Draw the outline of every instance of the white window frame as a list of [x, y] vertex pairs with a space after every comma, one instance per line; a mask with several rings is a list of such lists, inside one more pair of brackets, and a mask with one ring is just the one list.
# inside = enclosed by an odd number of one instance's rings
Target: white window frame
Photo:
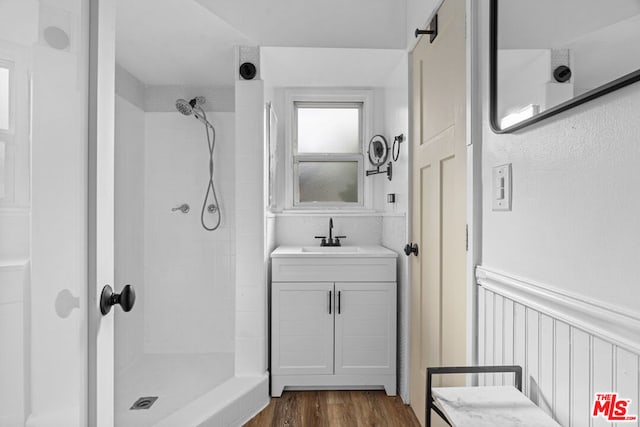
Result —
[[15, 178], [13, 170], [15, 167], [15, 153], [16, 133], [15, 116], [16, 112], [15, 89], [16, 84], [15, 73], [16, 65], [12, 58], [14, 56], [3, 50], [0, 53], [0, 67], [8, 70], [8, 129], [4, 129], [0, 128], [0, 150], [2, 150], [0, 158], [0, 172], [3, 176], [0, 176], [0, 209], [15, 205]]
[[[286, 89], [285, 96], [287, 125], [286, 140], [285, 208], [295, 210], [310, 210], [314, 211], [344, 209], [359, 211], [372, 209], [372, 192], [370, 180], [364, 180], [364, 157], [365, 145], [371, 134], [373, 110], [373, 91], [364, 89]], [[321, 153], [310, 153], [297, 154], [297, 112], [296, 105], [326, 107], [338, 104], [360, 107], [360, 153], [343, 153], [339, 154]], [[358, 167], [358, 203], [342, 202], [300, 202], [297, 167], [299, 161], [329, 162], [350, 161], [357, 161]]]
[[15, 114], [15, 83], [14, 79], [15, 69], [15, 63], [9, 60], [10, 59], [0, 58], [0, 68], [7, 69], [9, 77], [9, 91], [8, 98], [9, 96], [8, 115], [8, 129], [0, 129], [0, 134], [5, 137], [13, 139], [15, 132], [15, 122], [14, 118]]

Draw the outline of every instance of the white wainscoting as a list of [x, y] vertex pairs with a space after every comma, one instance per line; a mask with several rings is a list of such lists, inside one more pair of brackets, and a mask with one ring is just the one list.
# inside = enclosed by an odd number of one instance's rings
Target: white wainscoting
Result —
[[[640, 314], [628, 312], [578, 295], [573, 295], [481, 266], [476, 269], [478, 288], [478, 365], [515, 364], [523, 367], [523, 392], [563, 426], [588, 427], [616, 425], [601, 418], [592, 418], [591, 413], [595, 392], [619, 392], [620, 398], [631, 399], [628, 415], [638, 415], [640, 395]], [[489, 374], [477, 379], [480, 385], [513, 384], [512, 374]], [[617, 424], [621, 426], [640, 426], [637, 421]]]

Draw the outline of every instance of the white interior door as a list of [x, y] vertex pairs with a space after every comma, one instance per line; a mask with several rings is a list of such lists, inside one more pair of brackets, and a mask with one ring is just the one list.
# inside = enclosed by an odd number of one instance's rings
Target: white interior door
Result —
[[[109, 355], [114, 350], [110, 324], [99, 319], [96, 298], [98, 283], [108, 281], [112, 270], [112, 254], [108, 249], [113, 237], [108, 225], [113, 204], [108, 195], [113, 186], [109, 181], [109, 127], [113, 127], [112, 113], [108, 112], [109, 87], [105, 84], [114, 64], [106, 58], [93, 68], [89, 45], [91, 31], [100, 20], [102, 36], [91, 39], [95, 45], [113, 45], [106, 30], [112, 17], [107, 12], [113, 2], [93, 0], [60, 1], [32, 0], [5, 0], [0, 3], [0, 343], [0, 426], [65, 426], [110, 425], [109, 375]], [[100, 155], [92, 157], [102, 166], [88, 168], [89, 147], [98, 148]], [[99, 275], [89, 267], [98, 247], [100, 261]], [[93, 87], [100, 87], [103, 92], [97, 97], [89, 97]], [[91, 100], [104, 106], [100, 111], [89, 108]], [[100, 416], [90, 413], [100, 398]], [[98, 226], [88, 231], [99, 208]], [[100, 191], [90, 188], [89, 182], [100, 182]], [[100, 344], [91, 352], [91, 342]], [[98, 371], [103, 379], [95, 381]]]
[[[421, 39], [413, 52], [413, 129], [412, 154], [413, 167], [412, 222], [412, 240], [418, 244], [419, 252], [417, 257], [412, 256], [410, 265], [412, 278], [411, 293], [410, 354], [410, 398], [412, 408], [421, 422], [425, 423], [425, 400], [426, 368], [432, 366], [463, 365], [466, 359], [466, 303], [465, 276], [466, 260], [465, 247], [466, 159], [465, 120], [466, 98], [465, 61], [465, 0], [445, 0], [438, 13], [438, 36], [432, 43], [427, 35]], [[433, 425], [445, 425], [437, 417], [432, 416]], [[440, 379], [435, 377], [436, 385]]]

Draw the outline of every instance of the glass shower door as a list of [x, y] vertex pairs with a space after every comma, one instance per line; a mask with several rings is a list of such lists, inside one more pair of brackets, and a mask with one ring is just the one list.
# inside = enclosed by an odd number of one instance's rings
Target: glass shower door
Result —
[[88, 117], [89, 57], [89, 0], [3, 0], [0, 6], [0, 426], [86, 426], [88, 417], [88, 316], [87, 295]]

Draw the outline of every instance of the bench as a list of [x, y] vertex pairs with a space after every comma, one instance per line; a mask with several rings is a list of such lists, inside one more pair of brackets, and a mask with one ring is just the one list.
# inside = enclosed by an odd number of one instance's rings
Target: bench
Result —
[[[448, 424], [453, 427], [488, 427], [511, 426], [534, 427], [561, 427], [551, 417], [527, 398], [522, 392], [522, 368], [518, 366], [476, 366], [472, 367], [439, 367], [427, 368], [426, 426], [431, 427], [431, 411], [435, 412]], [[480, 374], [483, 373], [514, 373], [514, 386], [437, 387], [432, 387], [432, 376], [438, 374]]]

